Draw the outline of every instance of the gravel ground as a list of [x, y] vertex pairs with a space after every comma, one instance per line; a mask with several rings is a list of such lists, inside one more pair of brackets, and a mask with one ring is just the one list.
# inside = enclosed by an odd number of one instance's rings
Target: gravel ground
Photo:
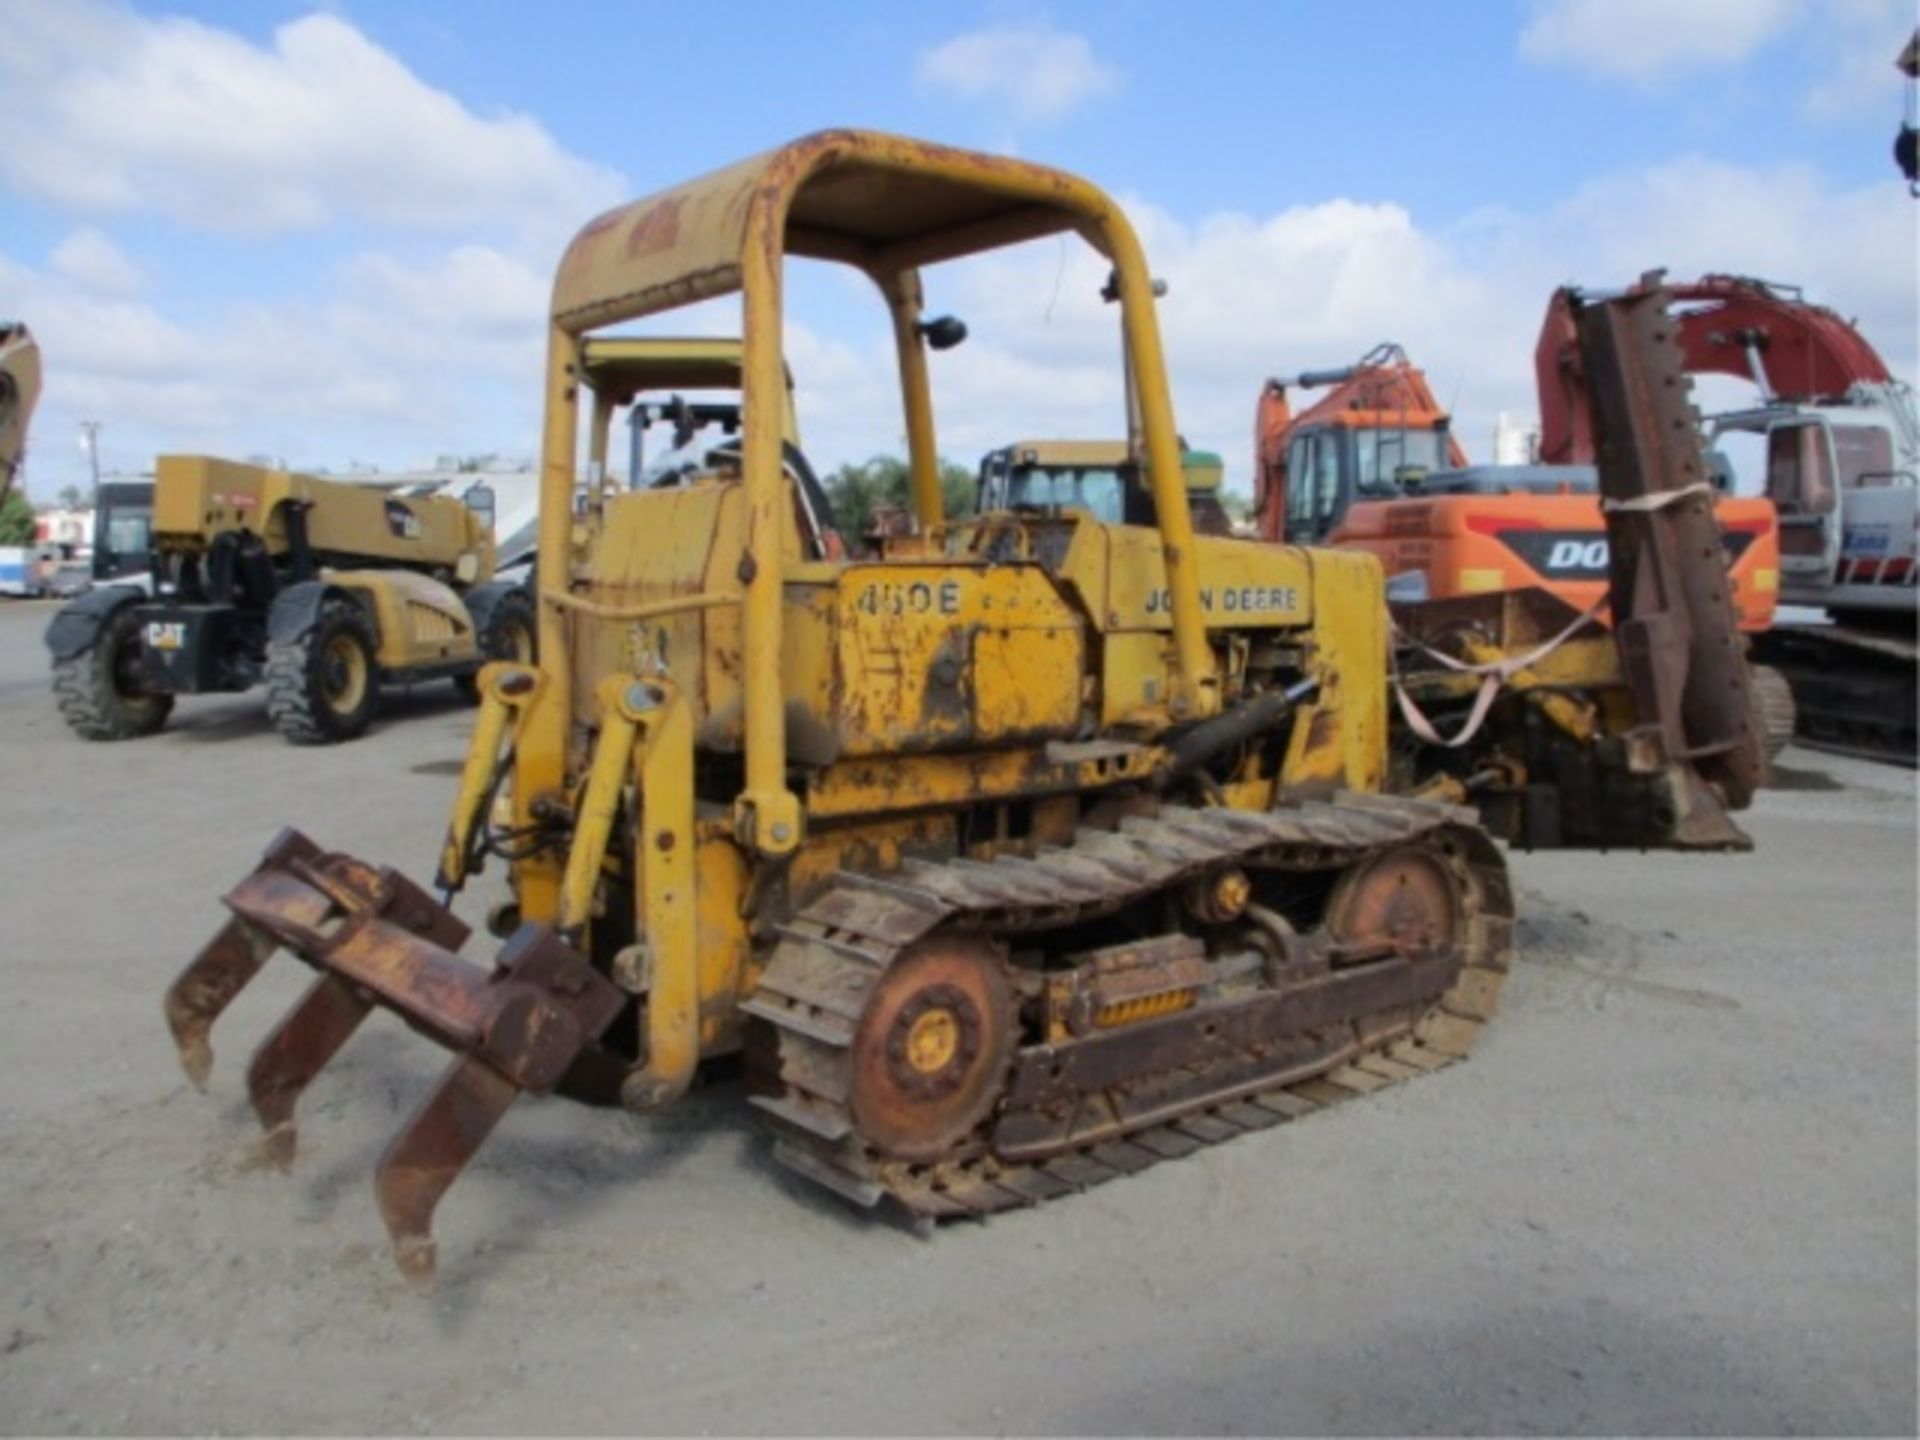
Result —
[[[222, 916], [216, 900], [286, 820], [333, 846], [428, 872], [468, 722], [444, 685], [396, 700], [373, 736], [340, 750], [288, 748], [252, 697], [184, 702], [162, 737], [120, 746], [87, 746], [64, 731], [46, 689], [42, 604], [0, 604], [0, 773], [6, 780], [0, 1015], [0, 1426], [11, 1432], [243, 1431], [1914, 1432], [1916, 1424], [1915, 786], [1912, 773], [1789, 751], [1785, 779], [1748, 817], [1759, 848], [1750, 857], [1514, 856], [1524, 923], [1505, 1011], [1470, 1064], [1047, 1208], [917, 1237], [815, 1194], [774, 1166], [740, 1096], [721, 1085], [652, 1120], [546, 1102], [519, 1105], [442, 1209], [440, 1286], [416, 1295], [390, 1269], [368, 1182], [379, 1148], [439, 1068], [432, 1049], [385, 1016], [370, 1024], [307, 1097], [301, 1162], [290, 1177], [250, 1169], [242, 1062], [305, 973], [279, 960], [222, 1022], [210, 1096], [184, 1084], [159, 1017], [161, 990]], [[477, 922], [487, 887], [460, 906]]]

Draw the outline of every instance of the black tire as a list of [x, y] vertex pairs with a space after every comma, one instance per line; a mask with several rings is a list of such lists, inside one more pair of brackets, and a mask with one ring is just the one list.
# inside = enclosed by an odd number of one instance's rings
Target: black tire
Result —
[[[500, 595], [484, 613], [476, 613], [477, 645], [482, 665], [494, 661], [516, 661], [531, 664], [536, 656], [537, 625], [535, 611], [530, 595], [524, 590], [515, 589]], [[457, 677], [454, 684], [471, 703], [479, 699], [476, 670], [472, 673]]]
[[93, 646], [77, 655], [53, 662], [53, 687], [59, 712], [75, 733], [91, 741], [113, 741], [149, 736], [162, 728], [175, 703], [171, 694], [146, 690], [140, 682], [138, 664], [142, 647], [136, 607], [128, 605], [107, 617]]
[[375, 660], [376, 644], [372, 626], [362, 607], [349, 599], [325, 599], [311, 628], [293, 640], [269, 642], [266, 668], [268, 712], [277, 728], [294, 744], [328, 744], [356, 738], [367, 730], [377, 710], [379, 678]]
[[1750, 686], [1755, 715], [1763, 738], [1769, 763], [1775, 759], [1793, 738], [1796, 726], [1797, 712], [1792, 690], [1786, 678], [1779, 670], [1767, 665], [1755, 664], [1750, 667]]

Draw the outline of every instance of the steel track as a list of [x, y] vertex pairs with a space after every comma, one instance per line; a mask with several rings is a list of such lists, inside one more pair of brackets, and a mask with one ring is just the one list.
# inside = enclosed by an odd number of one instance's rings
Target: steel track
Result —
[[[909, 866], [883, 877], [844, 873], [784, 928], [759, 988], [743, 1007], [765, 1028], [750, 1051], [759, 1056], [765, 1093], [753, 1097], [776, 1126], [775, 1156], [791, 1168], [864, 1207], [891, 1199], [919, 1220], [978, 1215], [1053, 1199], [1430, 1072], [1467, 1055], [1492, 1013], [1511, 958], [1512, 900], [1501, 855], [1467, 812], [1414, 800], [1343, 794], [1332, 801], [1258, 813], [1172, 807], [1112, 831], [1084, 831], [1072, 845], [1029, 858]], [[1412, 843], [1443, 857], [1462, 900], [1461, 963], [1451, 986], [1419, 1008], [1363, 1016], [1316, 1035], [1311, 1055], [1250, 1079], [1244, 1054], [1212, 1086], [1206, 1065], [1128, 1077], [1125, 1088], [1171, 1083], [1182, 1100], [1153, 1107], [1152, 1120], [1101, 1138], [1011, 1160], [994, 1149], [991, 1123], [933, 1162], [909, 1164], [888, 1158], [862, 1140], [850, 1107], [851, 1047], [868, 999], [888, 967], [934, 932], [952, 929], [995, 937], [1036, 936], [1163, 894], [1221, 863], [1322, 873], [1350, 869], [1383, 850]]]

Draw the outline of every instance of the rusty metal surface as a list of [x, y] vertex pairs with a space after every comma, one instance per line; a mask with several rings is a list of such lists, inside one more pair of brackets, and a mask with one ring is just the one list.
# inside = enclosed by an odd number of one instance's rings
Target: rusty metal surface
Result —
[[185, 1073], [196, 1088], [205, 1090], [214, 1058], [209, 1037], [213, 1023], [259, 971], [272, 952], [272, 943], [236, 919], [226, 922], [182, 972], [164, 996], [164, 1012]]
[[901, 269], [1099, 221], [1110, 207], [1105, 197], [1077, 177], [1027, 162], [868, 132], [839, 130], [819, 132], [608, 212], [588, 224], [571, 243], [556, 275], [552, 312], [559, 323], [576, 330], [737, 288], [755, 206], [791, 207], [785, 246], [791, 253]]
[[488, 970], [455, 954], [470, 932], [464, 924], [405, 877], [343, 855], [327, 853], [295, 831], [278, 836], [259, 867], [225, 897], [234, 916], [186, 969], [167, 993], [166, 1016], [189, 1078], [203, 1085], [211, 1063], [210, 1026], [255, 975], [277, 944], [318, 972], [318, 978], [257, 1049], [248, 1071], [249, 1095], [264, 1130], [264, 1158], [285, 1166], [297, 1150], [295, 1110], [300, 1097], [377, 1004], [460, 1056], [381, 1161], [375, 1185], [402, 1270], [417, 1279], [432, 1273], [431, 1218], [440, 1198], [517, 1094], [562, 1089], [596, 1098], [616, 1088], [621, 1062], [597, 1045], [629, 1000], [579, 954], [542, 926], [523, 926]]
[[376, 1168], [375, 1189], [380, 1212], [391, 1237], [396, 1265], [416, 1284], [432, 1278], [437, 1255], [431, 1233], [433, 1216], [441, 1199], [520, 1093], [518, 1086], [486, 1064], [474, 1058], [457, 1059], [388, 1146]]
[[1610, 598], [1620, 651], [1642, 724], [1657, 735], [1664, 762], [1679, 768], [1681, 831], [1694, 846], [1737, 845], [1745, 840], [1725, 812], [1745, 807], [1767, 774], [1764, 737], [1754, 725], [1745, 650], [1720, 553], [1720, 539], [1701, 449], [1699, 426], [1667, 289], [1654, 274], [1624, 295], [1582, 304], [1576, 315], [1577, 338], [1590, 381], [1599, 438], [1598, 467], [1610, 547]]
[[1353, 940], [1381, 937], [1430, 949], [1443, 949], [1455, 943], [1459, 920], [1457, 891], [1443, 861], [1427, 852], [1401, 850], [1375, 857], [1344, 877], [1329, 907], [1328, 931], [1338, 939]]
[[300, 1095], [352, 1035], [373, 1008], [373, 1002], [337, 976], [321, 975], [255, 1051], [247, 1076], [250, 1100], [264, 1130], [263, 1153], [270, 1162], [283, 1168], [292, 1162], [297, 1144], [294, 1113]]
[[1013, 1002], [1000, 953], [982, 941], [962, 935], [932, 940], [880, 976], [865, 999], [848, 1057], [850, 1073], [845, 1100], [854, 1122], [871, 1143], [897, 1159], [918, 1160], [937, 1158], [976, 1128], [998, 1099], [1017, 1034]]
[[[1069, 848], [963, 866], [911, 865], [881, 880], [845, 875], [789, 924], [748, 1010], [771, 1028], [772, 1094], [755, 1097], [782, 1134], [775, 1156], [827, 1187], [871, 1205], [885, 1196], [925, 1219], [981, 1214], [1056, 1197], [1441, 1066], [1466, 1053], [1491, 1010], [1509, 961], [1513, 901], [1498, 850], [1454, 808], [1394, 798], [1343, 794], [1328, 802], [1264, 813], [1170, 808], [1111, 832], [1083, 832]], [[1176, 895], [1181, 884], [1225, 864], [1303, 871], [1352, 870], [1378, 853], [1432, 855], [1433, 862], [1382, 860], [1376, 878], [1357, 889], [1349, 941], [1323, 936], [1298, 948], [1303, 961], [1277, 987], [1223, 994], [1175, 1015], [1020, 1050], [993, 1118], [937, 1155], [906, 1162], [871, 1144], [848, 1105], [851, 1045], [892, 967], [954, 935], [1040, 935], [1153, 894]], [[1427, 894], [1430, 873], [1445, 874], [1463, 899], [1452, 906]]]

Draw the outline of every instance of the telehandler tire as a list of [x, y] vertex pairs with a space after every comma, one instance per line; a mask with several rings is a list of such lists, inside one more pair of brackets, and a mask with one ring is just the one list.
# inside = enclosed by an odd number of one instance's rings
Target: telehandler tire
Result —
[[294, 744], [328, 744], [356, 738], [368, 729], [378, 706], [378, 673], [375, 661], [376, 643], [371, 623], [360, 606], [346, 598], [330, 598], [322, 603], [313, 624], [297, 637], [269, 642], [266, 668], [268, 713], [281, 733]]
[[143, 737], [161, 730], [174, 705], [173, 695], [144, 689], [139, 680], [140, 628], [135, 609], [129, 605], [110, 615], [100, 628], [97, 639], [88, 649], [53, 663], [53, 687], [59, 712], [75, 733], [89, 740], [110, 741]]
[[[500, 594], [484, 607], [473, 605], [477, 645], [482, 665], [494, 661], [515, 661], [531, 665], [536, 655], [536, 617], [533, 602], [526, 590], [514, 589]], [[476, 672], [455, 679], [456, 687], [468, 701], [475, 702], [479, 697]]]

